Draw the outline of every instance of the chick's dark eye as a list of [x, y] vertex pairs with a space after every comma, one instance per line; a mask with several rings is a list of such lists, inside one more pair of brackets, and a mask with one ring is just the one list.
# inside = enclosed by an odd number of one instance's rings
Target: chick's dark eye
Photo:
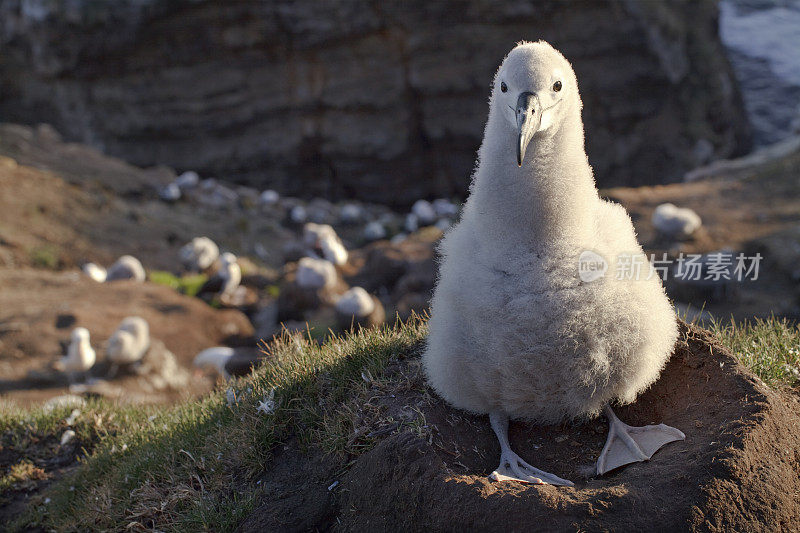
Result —
[[507, 92], [508, 88], [505, 82], [501, 82], [501, 87], [500, 85], [501, 91], [503, 93]]
[[560, 81], [556, 81], [553, 86], [553, 91], [558, 92], [562, 89], [562, 82]]

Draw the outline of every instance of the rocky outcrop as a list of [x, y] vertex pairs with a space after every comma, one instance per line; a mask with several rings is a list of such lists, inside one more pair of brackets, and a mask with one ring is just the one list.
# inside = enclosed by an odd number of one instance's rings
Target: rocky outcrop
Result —
[[736, 85], [717, 35], [717, 9], [714, 0], [663, 3], [611, 0], [577, 4], [547, 1], [373, 3], [362, 0], [335, 2], [238, 2], [142, 0], [109, 3], [89, 1], [6, 0], [0, 4], [0, 115], [6, 120], [51, 123], [68, 138], [85, 142], [143, 166], [161, 163], [296, 195], [356, 198], [405, 205], [422, 196], [446, 196], [465, 193], [484, 126], [489, 80], [503, 56], [517, 40], [546, 38], [571, 58], [582, 85], [589, 155], [601, 186], [674, 182], [688, 169], [711, 158], [737, 154], [749, 145], [749, 133]]

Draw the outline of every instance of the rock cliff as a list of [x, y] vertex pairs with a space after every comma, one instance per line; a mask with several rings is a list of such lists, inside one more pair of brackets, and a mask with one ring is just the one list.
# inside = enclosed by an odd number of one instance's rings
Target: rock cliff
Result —
[[69, 139], [88, 143], [139, 165], [165, 164], [296, 195], [352, 196], [371, 201], [408, 205], [419, 197], [464, 194], [486, 118], [489, 81], [503, 56], [518, 40], [547, 39], [572, 60], [582, 86], [589, 156], [601, 186], [647, 184], [676, 181], [687, 169], [715, 157], [736, 155], [749, 147], [749, 131], [736, 85], [717, 35], [717, 7], [713, 0], [662, 3], [613, 0], [573, 3], [508, 0], [462, 2], [424, 1], [378, 3], [360, 0], [330, 2], [162, 0], [93, 1], [0, 0], [0, 118], [7, 121], [51, 123]]

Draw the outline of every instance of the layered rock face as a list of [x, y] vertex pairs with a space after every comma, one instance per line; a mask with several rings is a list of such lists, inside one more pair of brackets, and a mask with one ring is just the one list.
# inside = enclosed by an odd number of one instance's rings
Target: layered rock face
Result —
[[605, 1], [573, 3], [508, 0], [464, 2], [426, 1], [376, 3], [363, 0], [275, 2], [243, 1], [127, 0], [123, 2], [24, 0], [5, 0], [0, 3], [0, 116], [5, 121], [50, 122], [69, 139], [86, 142], [140, 165], [165, 164], [300, 196], [352, 197], [394, 204], [411, 204], [417, 197], [464, 195], [485, 124], [490, 79], [503, 57], [517, 40], [547, 39], [572, 61], [581, 83], [589, 156], [601, 186], [662, 183], [676, 180], [689, 168], [708, 159], [736, 154], [749, 147], [749, 131], [736, 85], [717, 35], [717, 7], [712, 0], [671, 2]]

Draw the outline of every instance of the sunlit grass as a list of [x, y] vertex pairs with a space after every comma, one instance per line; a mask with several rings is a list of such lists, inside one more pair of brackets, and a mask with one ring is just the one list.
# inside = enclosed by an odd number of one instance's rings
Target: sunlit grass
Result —
[[[121, 407], [100, 401], [90, 401], [72, 426], [86, 451], [80, 467], [34, 498], [27, 511], [13, 527], [22, 530], [35, 526], [62, 531], [107, 529], [116, 530], [131, 527], [178, 531], [230, 531], [252, 510], [258, 493], [256, 479], [267, 469], [275, 446], [293, 439], [305, 447], [315, 447], [327, 453], [356, 453], [365, 448], [363, 443], [351, 447], [347, 437], [353, 432], [355, 407], [366, 390], [364, 376], [379, 376], [388, 362], [416, 350], [425, 334], [425, 323], [413, 318], [409, 323], [332, 338], [323, 346], [314, 341], [285, 334], [267, 347], [270, 357], [253, 375], [233, 382], [203, 399], [168, 408]], [[3, 446], [28, 458], [56, 453], [71, 408], [28, 412], [6, 408], [0, 411]], [[274, 390], [274, 411], [265, 414], [256, 408]]]
[[28, 459], [22, 459], [17, 463], [11, 465], [6, 472], [0, 474], [0, 504], [4, 503], [4, 495], [10, 490], [16, 488], [26, 488], [26, 485], [36, 480], [48, 479], [48, 476], [42, 468], [36, 466]]
[[151, 282], [170, 287], [180, 292], [189, 296], [195, 296], [203, 285], [209, 278], [203, 274], [195, 274], [179, 277], [169, 272], [163, 271], [151, 271], [148, 275]]
[[[417, 396], [427, 395], [417, 358], [400, 365], [393, 363], [419, 353], [426, 331], [426, 322], [415, 318], [404, 324], [330, 338], [324, 345], [305, 337], [284, 335], [266, 346], [269, 358], [253, 375], [230, 382], [207, 397], [168, 408], [115, 405], [101, 400], [89, 400], [72, 423], [81, 450], [79, 467], [33, 498], [25, 514], [12, 526], [20, 531], [33, 527], [59, 531], [112, 530], [135, 528], [176, 531], [232, 531], [253, 511], [260, 495], [258, 480], [270, 467], [274, 449], [288, 443], [343, 459], [359, 455], [375, 445], [374, 429], [404, 426], [421, 431], [427, 426], [421, 412], [410, 420], [394, 420], [371, 401], [378, 391], [406, 391]], [[800, 365], [800, 330], [788, 321], [772, 319], [742, 323], [713, 323], [712, 330], [744, 363], [767, 382], [777, 386], [797, 384]], [[31, 477], [50, 474], [40, 471], [48, 456], [62, 452], [59, 442], [73, 408], [23, 410], [0, 406], [0, 446], [13, 456], [14, 469], [1, 484], [9, 489]], [[273, 409], [267, 413], [257, 410], [274, 389]]]
[[764, 381], [774, 386], [787, 385], [792, 386], [800, 383], [800, 326], [785, 319], [770, 318], [749, 320], [737, 323], [732, 320], [726, 321], [714, 320], [708, 326], [726, 347], [731, 349], [742, 364], [750, 369]]

